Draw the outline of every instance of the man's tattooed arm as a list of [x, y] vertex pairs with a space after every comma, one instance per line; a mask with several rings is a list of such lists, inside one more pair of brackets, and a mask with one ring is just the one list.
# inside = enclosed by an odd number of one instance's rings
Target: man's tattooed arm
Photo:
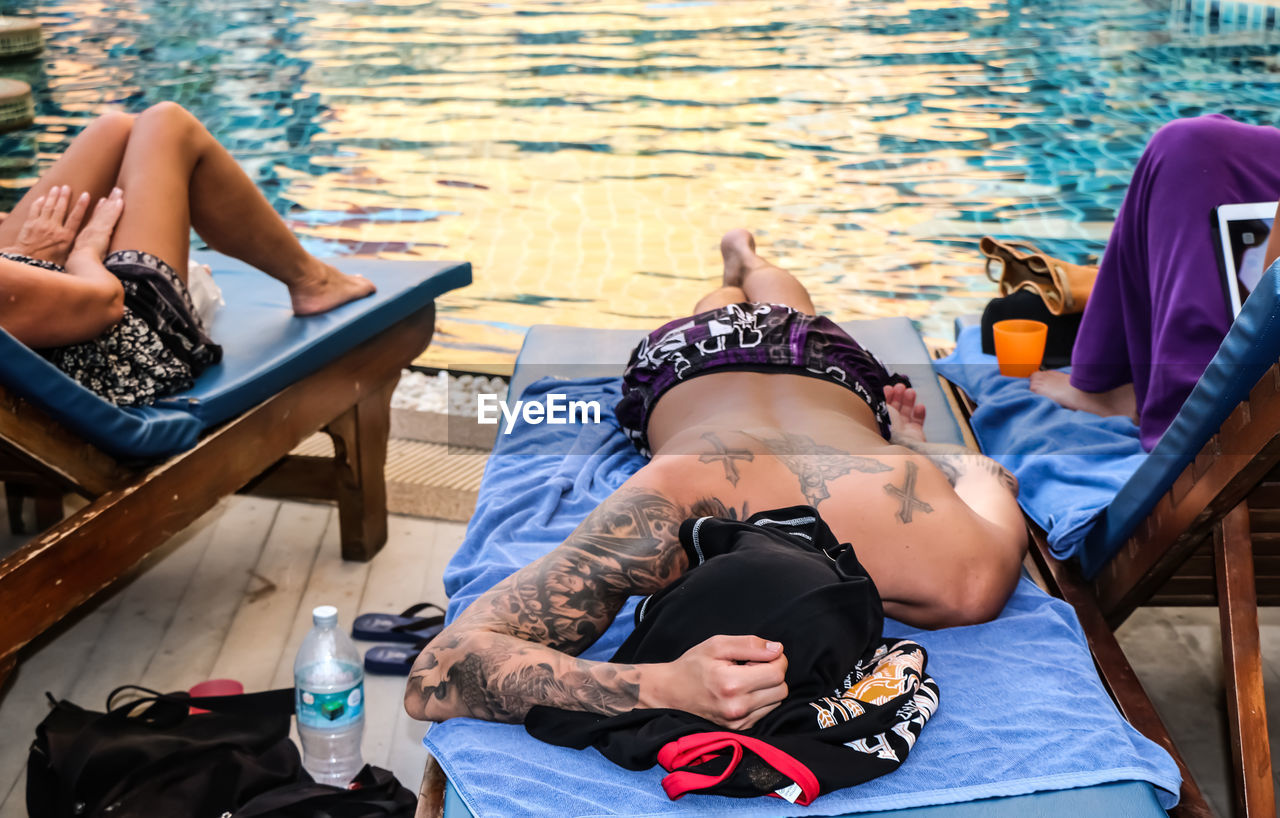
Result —
[[635, 708], [641, 703], [640, 670], [633, 666], [584, 661], [573, 658], [603, 633], [629, 595], [651, 593], [664, 587], [686, 570], [687, 561], [678, 540], [678, 528], [687, 510], [658, 490], [625, 486], [605, 501], [554, 551], [507, 578], [481, 597], [425, 648], [411, 671], [405, 701], [411, 715], [433, 721], [460, 715], [500, 721], [520, 721], [534, 704], [612, 714]]
[[438, 721], [459, 715], [500, 722], [522, 722], [531, 706], [538, 705], [615, 715], [639, 707], [641, 670], [638, 666], [587, 661], [508, 635], [485, 630], [463, 630], [451, 625], [425, 648], [411, 671], [405, 698], [406, 710], [416, 718]]
[[953, 487], [963, 478], [973, 475], [982, 475], [992, 478], [1016, 497], [1019, 483], [1012, 473], [990, 458], [972, 449], [961, 445], [921, 441], [913, 437], [894, 434], [890, 442], [909, 449], [928, 458], [946, 477]]

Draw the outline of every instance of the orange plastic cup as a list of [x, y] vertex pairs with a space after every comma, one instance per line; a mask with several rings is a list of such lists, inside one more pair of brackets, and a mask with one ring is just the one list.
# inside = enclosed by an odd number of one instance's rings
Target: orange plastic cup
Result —
[[1033, 320], [1014, 319], [997, 322], [993, 326], [993, 338], [1000, 374], [1013, 377], [1029, 377], [1033, 372], [1038, 371], [1042, 363], [1048, 328], [1045, 323]]

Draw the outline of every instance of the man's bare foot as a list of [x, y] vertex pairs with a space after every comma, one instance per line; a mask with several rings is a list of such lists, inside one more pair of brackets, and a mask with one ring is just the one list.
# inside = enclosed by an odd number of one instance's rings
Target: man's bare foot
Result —
[[311, 273], [289, 285], [290, 293], [294, 314], [300, 316], [312, 315], [326, 312], [344, 304], [374, 294], [376, 286], [364, 276], [343, 274], [335, 268], [312, 258], [313, 266]]
[[1030, 377], [1030, 387], [1031, 391], [1049, 398], [1065, 408], [1084, 411], [1101, 416], [1125, 416], [1138, 423], [1135, 392], [1132, 383], [1104, 392], [1086, 392], [1071, 385], [1069, 374], [1058, 370], [1046, 370], [1033, 373]]
[[722, 237], [720, 247], [724, 263], [723, 283], [727, 286], [741, 287], [747, 271], [752, 267], [766, 263], [756, 254], [754, 238], [748, 230], [740, 228], [729, 231]]
[[926, 442], [924, 427], [926, 408], [924, 404], [917, 401], [916, 389], [900, 384], [896, 384], [884, 388], [884, 395], [890, 418], [891, 435], [895, 439], [904, 438], [920, 442]]

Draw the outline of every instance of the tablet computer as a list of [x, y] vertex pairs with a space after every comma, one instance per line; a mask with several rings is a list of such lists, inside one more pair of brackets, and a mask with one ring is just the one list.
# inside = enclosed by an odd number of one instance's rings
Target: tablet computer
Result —
[[1277, 209], [1277, 202], [1264, 202], [1222, 205], [1214, 209], [1214, 219], [1219, 245], [1219, 257], [1228, 304], [1233, 318], [1239, 314], [1242, 305], [1265, 271], [1264, 266], [1266, 247]]

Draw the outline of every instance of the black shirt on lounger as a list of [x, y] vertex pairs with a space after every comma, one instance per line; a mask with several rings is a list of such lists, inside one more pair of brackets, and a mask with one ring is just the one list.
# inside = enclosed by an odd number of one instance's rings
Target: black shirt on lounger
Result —
[[609, 661], [624, 663], [669, 663], [714, 634], [751, 634], [782, 643], [788, 662], [788, 698], [747, 731], [732, 731], [680, 710], [637, 710], [611, 717], [539, 706], [532, 708], [524, 722], [529, 733], [543, 741], [581, 749], [592, 745], [613, 762], [630, 769], [647, 769], [657, 762], [670, 772], [662, 786], [672, 799], [693, 791], [740, 797], [773, 794], [807, 806], [819, 793], [860, 783], [898, 768], [938, 704], [938, 688], [925, 671], [926, 652], [916, 643], [882, 638], [883, 610], [877, 590], [848, 544], [839, 544], [813, 507], [798, 506], [755, 514], [744, 522], [704, 516], [682, 523], [679, 539], [689, 556], [690, 571], [637, 607], [635, 630]]

